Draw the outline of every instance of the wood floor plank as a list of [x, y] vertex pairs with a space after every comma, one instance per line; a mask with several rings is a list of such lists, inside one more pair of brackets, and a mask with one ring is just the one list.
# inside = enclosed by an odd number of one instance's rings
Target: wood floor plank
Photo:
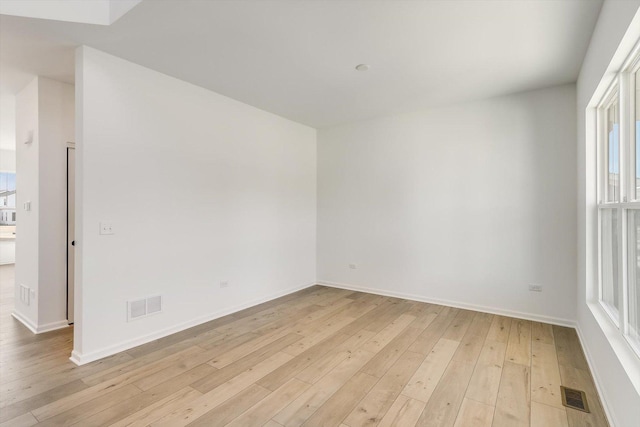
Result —
[[475, 364], [481, 351], [492, 322], [494, 316], [486, 313], [476, 313], [470, 326], [462, 339], [453, 359], [458, 362], [471, 364]]
[[322, 427], [335, 425], [339, 425], [369, 391], [378, 380], [378, 378], [361, 372], [355, 375], [350, 379], [317, 410], [303, 425], [309, 427]]
[[465, 392], [473, 371], [473, 365], [454, 361], [451, 361], [436, 388], [430, 398], [417, 424], [425, 427], [448, 426], [453, 425], [463, 401]]
[[371, 332], [377, 333], [380, 330], [372, 330], [369, 326], [372, 322], [377, 321], [384, 316], [383, 320], [386, 322], [379, 328], [381, 329], [392, 320], [386, 320], [388, 317], [388, 312], [393, 309], [399, 316], [402, 312], [398, 312], [398, 303], [394, 304], [389, 298], [385, 298], [373, 309], [368, 311], [357, 318], [357, 320], [349, 324], [336, 333], [344, 333], [350, 335], [357, 333], [364, 329]]
[[[145, 407], [151, 406], [173, 394], [177, 390], [183, 390], [198, 379], [211, 373], [216, 369], [206, 364], [202, 364], [178, 376], [169, 378], [152, 388], [139, 394], [135, 399], [126, 400], [92, 416], [87, 418], [82, 421], [83, 426], [100, 426], [111, 425], [124, 418], [144, 410]], [[189, 392], [189, 390], [185, 390], [185, 395], [192, 396], [195, 394]], [[180, 396], [182, 399], [186, 396]]]
[[495, 341], [489, 341], [487, 338], [481, 352], [465, 395], [471, 399], [491, 406], [495, 406], [498, 394], [507, 344], [506, 343]]
[[258, 427], [263, 425], [269, 419], [276, 414], [292, 400], [296, 398], [303, 392], [310, 387], [310, 384], [301, 381], [293, 377], [272, 393], [257, 403], [227, 425], [230, 427]]
[[553, 328], [552, 325], [539, 322], [532, 322], [532, 342], [539, 342], [543, 344], [554, 344]]
[[350, 355], [330, 372], [321, 379], [273, 417], [274, 420], [285, 426], [297, 426], [301, 425], [314, 413], [335, 393], [373, 357], [372, 353], [359, 349]]
[[156, 340], [126, 351], [127, 354], [136, 359], [146, 356], [146, 355], [171, 348], [185, 348], [194, 345], [198, 345], [208, 340], [224, 337], [225, 336], [212, 329], [226, 319], [233, 319], [233, 316], [225, 316], [225, 317], [208, 322]]
[[558, 360], [554, 343], [546, 344], [535, 340], [532, 344], [531, 379], [531, 400], [558, 408], [563, 409], [560, 390], [561, 382]]
[[[346, 308], [346, 307], [354, 304], [353, 300], [346, 298], [341, 298], [331, 303], [333, 304], [327, 306], [317, 305], [318, 309], [311, 312], [306, 315], [297, 322], [302, 325], [312, 323], [325, 317], [329, 315], [335, 315], [338, 311], [343, 312]], [[350, 316], [344, 316], [347, 317], [352, 317]]]
[[0, 423], [0, 427], [30, 427], [36, 425], [38, 421], [31, 413], [27, 412], [27, 413], [7, 421]]
[[313, 384], [330, 372], [334, 368], [358, 349], [366, 342], [374, 336], [373, 332], [363, 330], [352, 336], [323, 357], [313, 362], [308, 366], [296, 375], [297, 378], [308, 383]]
[[[212, 358], [212, 351], [204, 351], [204, 352], [182, 360], [175, 362], [159, 371], [152, 373], [132, 383], [144, 391], [150, 390], [158, 385], [192, 370], [194, 368], [204, 364]], [[213, 367], [207, 371], [214, 373], [217, 369]]]
[[391, 368], [381, 378], [344, 421], [348, 425], [354, 426], [377, 425], [381, 420], [403, 389], [406, 383], [412, 376], [425, 357], [421, 354], [417, 353], [405, 352]]
[[529, 366], [531, 358], [531, 322], [526, 320], [518, 319], [513, 321], [510, 331], [506, 355], [506, 360], [510, 362]]
[[391, 299], [391, 306], [387, 310], [383, 311], [380, 315], [373, 319], [365, 325], [364, 329], [368, 331], [379, 332], [383, 329], [390, 323], [411, 308], [413, 304], [397, 299]]
[[142, 392], [132, 384], [128, 384], [123, 387], [108, 392], [88, 401], [73, 407], [53, 417], [46, 418], [45, 422], [40, 419], [39, 427], [68, 426], [78, 423], [91, 416], [114, 406], [121, 402], [133, 399]]
[[502, 375], [494, 417], [493, 427], [530, 427], [530, 368], [527, 366], [507, 361], [504, 365]]
[[394, 402], [378, 425], [378, 427], [411, 427], [415, 426], [427, 403], [413, 399], [401, 394], [397, 398]]
[[174, 363], [177, 359], [201, 353], [203, 350], [198, 347], [191, 347], [187, 349], [160, 360], [145, 367], [142, 367], [132, 372], [128, 372], [95, 385], [73, 394], [64, 397], [56, 401], [31, 411], [39, 420], [44, 420], [57, 415], [86, 402], [94, 399], [105, 393], [118, 389], [158, 371]]
[[229, 399], [237, 395], [273, 370], [290, 360], [292, 357], [285, 353], [279, 352], [266, 359], [232, 378], [178, 409], [164, 416], [150, 425], [155, 426], [160, 426], [169, 427], [186, 425], [204, 415], [211, 410], [219, 406]]
[[415, 316], [407, 314], [402, 314], [390, 323], [373, 337], [371, 340], [363, 345], [363, 350], [376, 353], [386, 346], [389, 342], [410, 325], [416, 318]]
[[[331, 350], [345, 342], [350, 337], [347, 335], [333, 335], [302, 353], [294, 357], [288, 362], [270, 373], [257, 382], [257, 384], [270, 390], [274, 391], [280, 387], [286, 382], [293, 378], [299, 373], [315, 361], [320, 359]], [[286, 347], [283, 351], [286, 352]]]
[[589, 371], [588, 365], [585, 357], [575, 329], [553, 325], [553, 331], [558, 359], [559, 365], [571, 366], [585, 371]]
[[71, 382], [47, 391], [27, 399], [22, 400], [7, 406], [2, 407], [0, 410], [0, 422], [4, 422], [23, 414], [61, 399], [66, 396], [71, 395], [75, 393], [88, 388], [86, 384], [80, 380], [76, 380]]
[[372, 376], [382, 377], [387, 371], [411, 345], [421, 333], [421, 330], [413, 327], [408, 327], [387, 345], [381, 350], [362, 368], [362, 372]]
[[459, 310], [447, 307], [446, 307], [441, 310], [437, 316], [419, 335], [409, 348], [409, 351], [415, 352], [427, 355], [442, 336], [458, 314]]
[[416, 400], [428, 402], [441, 379], [459, 345], [459, 342], [443, 338], [438, 341], [430, 353], [424, 360], [413, 376], [409, 380], [401, 393]]
[[410, 326], [424, 330], [434, 321], [443, 307], [441, 306], [430, 304], [415, 304], [406, 313], [417, 317]]
[[[301, 339], [301, 336], [292, 333], [284, 336], [268, 345], [264, 346], [253, 352], [248, 354], [237, 361], [205, 377], [192, 384], [194, 388], [204, 393], [212, 390], [224, 383], [230, 380], [254, 366], [261, 361], [267, 359], [276, 354], [281, 353], [281, 350], [297, 340]], [[289, 354], [289, 361], [292, 357]]]
[[82, 380], [88, 385], [93, 386], [109, 381], [111, 381], [115, 378], [121, 378], [125, 375], [142, 370], [150, 374], [158, 371], [170, 364], [188, 357], [194, 354], [199, 354], [205, 351], [188, 340], [187, 344], [179, 343], [135, 359], [107, 369], [102, 370], [94, 374], [85, 376]]
[[531, 427], [546, 427], [550, 426], [563, 427], [568, 427], [567, 414], [565, 408], [560, 408], [549, 406], [532, 400], [531, 405]]
[[514, 319], [508, 317], [496, 315], [493, 320], [489, 332], [487, 336], [487, 340], [500, 342], [507, 343], [509, 338], [511, 326]]
[[[213, 367], [220, 369], [225, 367], [247, 355], [249, 353], [253, 352], [278, 340], [287, 335], [291, 331], [285, 330], [279, 330], [272, 333], [264, 334], [265, 335], [254, 334], [250, 339], [239, 345], [233, 347], [224, 353], [215, 355], [214, 356], [209, 363]], [[212, 347], [215, 350], [217, 346]]]
[[225, 425], [262, 400], [271, 393], [271, 391], [257, 385], [253, 384], [238, 394], [234, 399], [230, 399], [219, 406], [209, 411], [194, 421], [188, 424], [189, 427], [220, 427]]
[[461, 341], [470, 326], [472, 321], [476, 314], [476, 312], [461, 309], [453, 321], [449, 326], [443, 335], [443, 338], [455, 341]]
[[355, 320], [354, 318], [339, 316], [335, 316], [319, 328], [319, 330], [309, 333], [303, 338], [283, 349], [283, 351], [294, 356], [300, 355], [317, 344], [334, 335], [347, 336], [348, 338], [348, 334], [341, 334], [337, 332], [343, 328], [343, 327], [351, 323]]
[[455, 422], [454, 427], [491, 427], [493, 419], [494, 407], [466, 398], [464, 398]]
[[128, 416], [113, 424], [112, 427], [142, 427], [147, 426], [163, 417], [167, 414], [186, 406], [191, 402], [202, 396], [202, 393], [188, 386], [156, 402]]
[[72, 363], [65, 357], [58, 368], [48, 370], [46, 375], [34, 375], [8, 383], [3, 382], [0, 388], [0, 406], [4, 407], [13, 403], [33, 397], [39, 394], [46, 393], [65, 385], [78, 379], [84, 379], [84, 375], [89, 375], [93, 372], [108, 368], [113, 365], [117, 365], [124, 360], [129, 360], [129, 356], [115, 355], [101, 361], [79, 367]]
[[[315, 286], [197, 326], [89, 364], [77, 367], [68, 360], [72, 343], [73, 327], [35, 335], [10, 316], [14, 295], [12, 267], [0, 267], [0, 425], [81, 426], [182, 426], [263, 425], [270, 427], [313, 425], [352, 427], [367, 425], [396, 426], [486, 426], [605, 427], [607, 422], [575, 330], [501, 316], [359, 292]], [[560, 384], [586, 391], [591, 414], [561, 407], [556, 392]]]

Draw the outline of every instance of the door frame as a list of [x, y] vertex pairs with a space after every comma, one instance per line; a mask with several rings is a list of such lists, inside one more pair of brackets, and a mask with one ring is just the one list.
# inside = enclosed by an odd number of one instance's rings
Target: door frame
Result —
[[[66, 187], [65, 191], [66, 197], [66, 234], [65, 239], [66, 243], [65, 260], [66, 267], [65, 271], [66, 293], [66, 299], [65, 303], [66, 309], [66, 314], [67, 322], [69, 319], [69, 311], [74, 308], [69, 306], [69, 158], [70, 150], [74, 150], [75, 154], [75, 142], [67, 142], [65, 147], [66, 161]], [[72, 326], [73, 322], [68, 324]], [[75, 304], [75, 297], [74, 299], [74, 306]], [[74, 177], [75, 179], [75, 172]]]

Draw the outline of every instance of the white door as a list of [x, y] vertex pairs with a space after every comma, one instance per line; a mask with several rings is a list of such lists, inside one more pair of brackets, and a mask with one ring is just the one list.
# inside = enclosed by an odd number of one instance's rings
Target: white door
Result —
[[67, 317], [69, 325], [74, 323], [74, 284], [75, 246], [75, 149], [70, 147], [67, 150]]

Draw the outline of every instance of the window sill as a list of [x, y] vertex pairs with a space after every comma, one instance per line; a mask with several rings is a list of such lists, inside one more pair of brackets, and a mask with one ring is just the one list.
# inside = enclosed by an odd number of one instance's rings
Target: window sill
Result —
[[628, 376], [637, 393], [640, 395], [640, 358], [631, 347], [629, 343], [601, 305], [597, 302], [593, 301], [587, 303], [588, 306], [595, 319]]

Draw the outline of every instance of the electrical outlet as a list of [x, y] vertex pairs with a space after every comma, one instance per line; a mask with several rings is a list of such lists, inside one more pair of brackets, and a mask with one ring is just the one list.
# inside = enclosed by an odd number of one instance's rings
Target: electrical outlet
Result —
[[538, 285], [532, 284], [533, 285], [529, 285], [529, 291], [536, 292], [542, 292], [543, 288], [542, 285]]
[[357, 269], [357, 268], [356, 264], [352, 264], [354, 263], [350, 264], [349, 263], [349, 268], [352, 269]]
[[100, 235], [111, 235], [115, 234], [114, 227], [112, 222], [100, 222]]
[[220, 288], [227, 288], [229, 285], [230, 284], [226, 281], [221, 281], [220, 284]]

